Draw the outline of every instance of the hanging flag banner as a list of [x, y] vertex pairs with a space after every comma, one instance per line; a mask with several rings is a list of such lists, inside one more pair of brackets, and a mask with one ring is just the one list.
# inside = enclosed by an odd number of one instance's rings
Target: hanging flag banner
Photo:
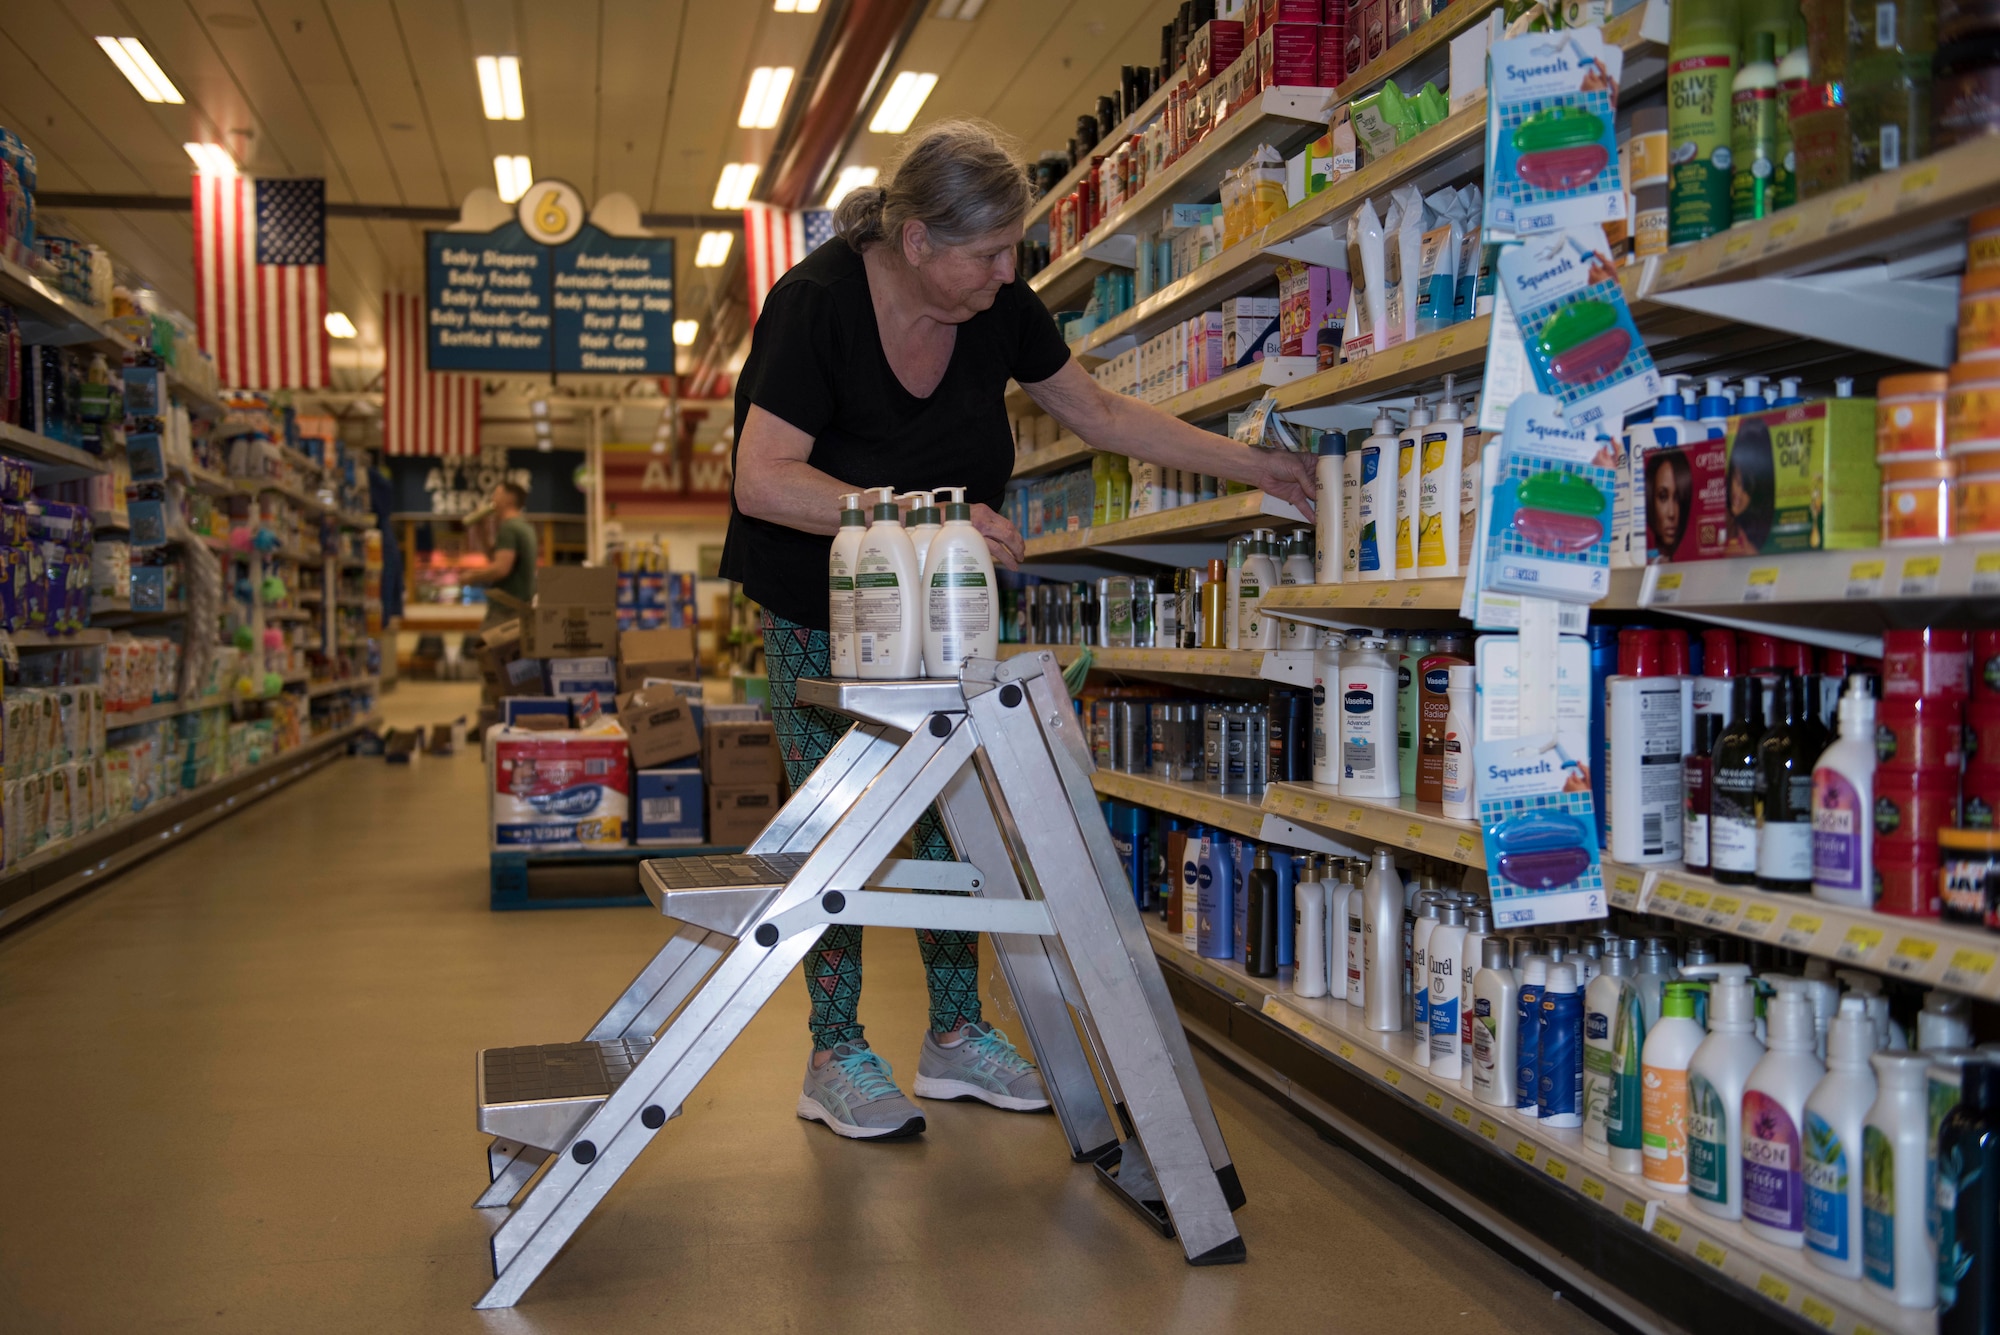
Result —
[[581, 197], [567, 184], [552, 181], [533, 184], [518, 204], [515, 218], [487, 232], [427, 232], [426, 323], [429, 368], [433, 371], [666, 375], [674, 373], [675, 252], [673, 239], [614, 235], [585, 220]]

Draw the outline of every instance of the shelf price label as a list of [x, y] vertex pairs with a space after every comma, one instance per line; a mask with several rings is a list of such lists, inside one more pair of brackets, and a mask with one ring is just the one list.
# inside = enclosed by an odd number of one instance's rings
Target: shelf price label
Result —
[[1678, 916], [1678, 907], [1685, 890], [1678, 882], [1663, 880], [1656, 883], [1648, 907], [1649, 911], [1669, 916]]
[[1530, 1142], [1523, 1140], [1517, 1140], [1513, 1153], [1521, 1161], [1528, 1164], [1534, 1164], [1536, 1156], [1536, 1147]]
[[1497, 1141], [1497, 1128], [1493, 1122], [1482, 1119], [1478, 1125], [1478, 1133], [1490, 1141]]
[[1631, 911], [1636, 911], [1639, 906], [1639, 897], [1643, 882], [1639, 876], [1621, 872], [1613, 875], [1609, 894], [1611, 905]]
[[1836, 950], [1837, 958], [1851, 962], [1862, 962], [1878, 946], [1883, 938], [1882, 930], [1857, 924], [1848, 928]]
[[1988, 595], [2000, 593], [2000, 551], [1989, 551], [1976, 554], [1969, 592], [1975, 595]]
[[1767, 255], [1783, 250], [1791, 243], [1791, 239], [1798, 229], [1799, 223], [1796, 215], [1787, 213], [1779, 216], [1773, 220], [1767, 230], [1766, 242], [1763, 253]]
[[1396, 1067], [1389, 1067], [1384, 1070], [1383, 1080], [1393, 1087], [1400, 1087], [1402, 1073]]
[[1644, 1227], [1646, 1208], [1643, 1202], [1635, 1198], [1627, 1197], [1622, 1206], [1621, 1212], [1629, 1222]]
[[1462, 859], [1478, 856], [1483, 857], [1479, 838], [1471, 833], [1460, 833], [1457, 837], [1455, 845], [1458, 855]]
[[1454, 1105], [1452, 1112], [1453, 1119], [1462, 1126], [1469, 1127], [1471, 1118], [1470, 1112], [1463, 1105]]
[[1438, 1091], [1433, 1090], [1425, 1092], [1424, 1103], [1434, 1111], [1441, 1111], [1443, 1103], [1442, 1095]]
[[1696, 1241], [1695, 1252], [1697, 1258], [1719, 1270], [1725, 1265], [1727, 1258], [1727, 1250], [1705, 1237]]
[[1889, 970], [1907, 976], [1916, 974], [1926, 967], [1935, 956], [1937, 943], [1919, 938], [1905, 937], [1900, 939], [1885, 964]]
[[1747, 574], [1741, 601], [1748, 603], [1770, 601], [1776, 597], [1780, 568], [1775, 565], [1751, 568]]
[[1680, 917], [1687, 920], [1698, 920], [1704, 916], [1712, 899], [1708, 891], [1694, 887], [1686, 887], [1682, 896]]
[[1653, 585], [1650, 605], [1668, 605], [1677, 601], [1681, 593], [1684, 577], [1681, 572], [1673, 571], [1659, 573]]
[[1544, 1159], [1543, 1167], [1545, 1172], [1559, 1181], [1566, 1182], [1568, 1169], [1566, 1164], [1551, 1154]]
[[1940, 555], [1910, 556], [1903, 560], [1897, 596], [1907, 598], [1934, 596], [1937, 590], [1942, 561]]
[[1675, 1245], [1680, 1244], [1681, 1228], [1677, 1222], [1664, 1215], [1657, 1215], [1651, 1228], [1654, 1234]]
[[1796, 912], [1789, 915], [1779, 943], [1790, 949], [1807, 950], [1821, 930], [1824, 922], [1817, 916]]
[[1961, 949], [1954, 952], [1942, 979], [1944, 986], [1960, 990], [1974, 990], [1984, 984], [1994, 965], [1996, 959], [1992, 954], [1965, 949]]
[[1708, 914], [1704, 917], [1704, 925], [1711, 927], [1725, 927], [1734, 923], [1741, 910], [1741, 901], [1734, 897], [1717, 893], [1712, 897]]
[[1865, 206], [1869, 192], [1861, 187], [1833, 200], [1829, 218], [1823, 231], [1829, 235], [1841, 232], [1858, 220], [1856, 216]]
[[1356, 1052], [1351, 1043], [1342, 1041], [1337, 1048], [1337, 1055], [1344, 1060], [1351, 1060]]
[[1760, 1272], [1756, 1285], [1757, 1291], [1770, 1300], [1781, 1305], [1787, 1304], [1790, 1296], [1789, 1284], [1767, 1272]]
[[1881, 582], [1885, 573], [1885, 563], [1879, 559], [1859, 560], [1851, 564], [1843, 596], [1848, 599], [1872, 600], [1880, 596]]
[[1737, 929], [1741, 934], [1755, 938], [1763, 938], [1775, 924], [1777, 916], [1777, 910], [1775, 906], [1763, 903], [1753, 903], [1745, 911]]
[[1837, 1316], [1836, 1310], [1823, 1302], [1810, 1296], [1802, 1296], [1800, 1310], [1803, 1315], [1825, 1329], [1833, 1329]]
[[1423, 594], [1423, 586], [1419, 584], [1412, 584], [1405, 591], [1402, 601], [1402, 606], [1406, 608], [1415, 607], [1421, 602]]
[[1420, 845], [1425, 833], [1425, 827], [1418, 823], [1409, 823], [1404, 833], [1404, 842], [1409, 846], [1414, 848]]
[[1894, 208], [1899, 211], [1920, 206], [1929, 198], [1938, 180], [1938, 173], [1935, 166], [1926, 166], [1909, 171], [1899, 184]]
[[1605, 1188], [1603, 1183], [1585, 1174], [1580, 1180], [1580, 1189], [1582, 1193], [1594, 1201], [1602, 1204], [1605, 1199]]

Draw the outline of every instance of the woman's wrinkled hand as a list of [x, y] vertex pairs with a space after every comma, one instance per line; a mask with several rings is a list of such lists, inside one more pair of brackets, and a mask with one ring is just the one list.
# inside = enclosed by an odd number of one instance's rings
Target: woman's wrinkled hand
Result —
[[1022, 535], [1011, 520], [982, 503], [971, 506], [971, 522], [985, 539], [990, 553], [995, 563], [1009, 570], [1018, 570], [1025, 556], [1025, 545]]
[[1258, 475], [1249, 480], [1267, 494], [1283, 500], [1298, 508], [1308, 521], [1314, 520], [1317, 483], [1316, 474], [1316, 456], [1272, 449], [1258, 449], [1252, 452], [1257, 458], [1252, 470]]

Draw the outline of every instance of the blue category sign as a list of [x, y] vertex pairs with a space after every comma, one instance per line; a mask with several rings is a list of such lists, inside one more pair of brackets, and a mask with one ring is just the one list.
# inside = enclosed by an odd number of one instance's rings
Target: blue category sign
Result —
[[675, 312], [675, 252], [672, 238], [616, 238], [586, 223], [572, 240], [554, 248], [553, 291], [556, 371], [634, 375], [669, 375], [675, 371], [675, 346], [671, 338]]
[[569, 240], [553, 247], [534, 240], [516, 221], [486, 233], [428, 232], [426, 326], [430, 371], [448, 372], [590, 373], [653, 376], [674, 373], [675, 250], [672, 238], [617, 238], [587, 223]]

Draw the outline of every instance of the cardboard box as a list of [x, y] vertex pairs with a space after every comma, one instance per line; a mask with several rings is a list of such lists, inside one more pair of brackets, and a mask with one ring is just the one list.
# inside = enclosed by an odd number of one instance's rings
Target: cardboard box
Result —
[[1748, 505], [1728, 514], [1727, 556], [1876, 547], [1880, 541], [1881, 476], [1875, 457], [1875, 402], [1872, 398], [1827, 399], [1735, 417], [1729, 421], [1726, 494], [1746, 493]]
[[549, 659], [546, 669], [550, 695], [574, 697], [595, 693], [608, 702], [616, 696], [619, 684], [615, 660], [606, 657], [568, 657]]
[[644, 845], [700, 843], [704, 839], [705, 787], [701, 773], [697, 768], [646, 768], [635, 771], [633, 783], [633, 844]]
[[777, 784], [762, 785], [710, 788], [708, 804], [708, 841], [713, 844], [728, 846], [748, 845], [760, 834], [781, 806]]
[[710, 720], [706, 727], [703, 740], [703, 772], [710, 783], [719, 786], [779, 784], [784, 778], [775, 725], [771, 722], [725, 722]]
[[507, 666], [522, 657], [520, 621], [516, 620], [499, 623], [486, 628], [470, 639], [467, 646], [479, 662], [483, 682], [497, 689], [503, 688], [507, 680]]
[[1215, 78], [1243, 52], [1246, 37], [1244, 24], [1240, 21], [1217, 19], [1203, 24], [1189, 38], [1186, 49], [1188, 77], [1191, 84], [1199, 86]]
[[656, 688], [619, 697], [619, 720], [629, 737], [633, 763], [641, 769], [656, 768], [699, 755], [701, 747], [690, 704], [673, 691]]
[[570, 727], [572, 720], [571, 702], [567, 697], [544, 696], [514, 696], [500, 701], [499, 720], [510, 726], [535, 728]]
[[1319, 24], [1315, 22], [1279, 22], [1268, 25], [1258, 37], [1258, 78], [1261, 86], [1307, 87], [1319, 85]]
[[494, 848], [604, 848], [625, 844], [632, 782], [626, 740], [614, 726], [605, 731], [531, 732], [503, 727], [493, 739], [492, 831]]
[[696, 630], [690, 628], [664, 628], [626, 631], [619, 635], [617, 670], [619, 691], [640, 691], [648, 678], [663, 679], [692, 678], [696, 676], [698, 655]]
[[552, 566], [539, 569], [534, 604], [520, 615], [522, 654], [539, 658], [584, 657], [610, 657], [616, 651], [616, 570], [575, 566]]

